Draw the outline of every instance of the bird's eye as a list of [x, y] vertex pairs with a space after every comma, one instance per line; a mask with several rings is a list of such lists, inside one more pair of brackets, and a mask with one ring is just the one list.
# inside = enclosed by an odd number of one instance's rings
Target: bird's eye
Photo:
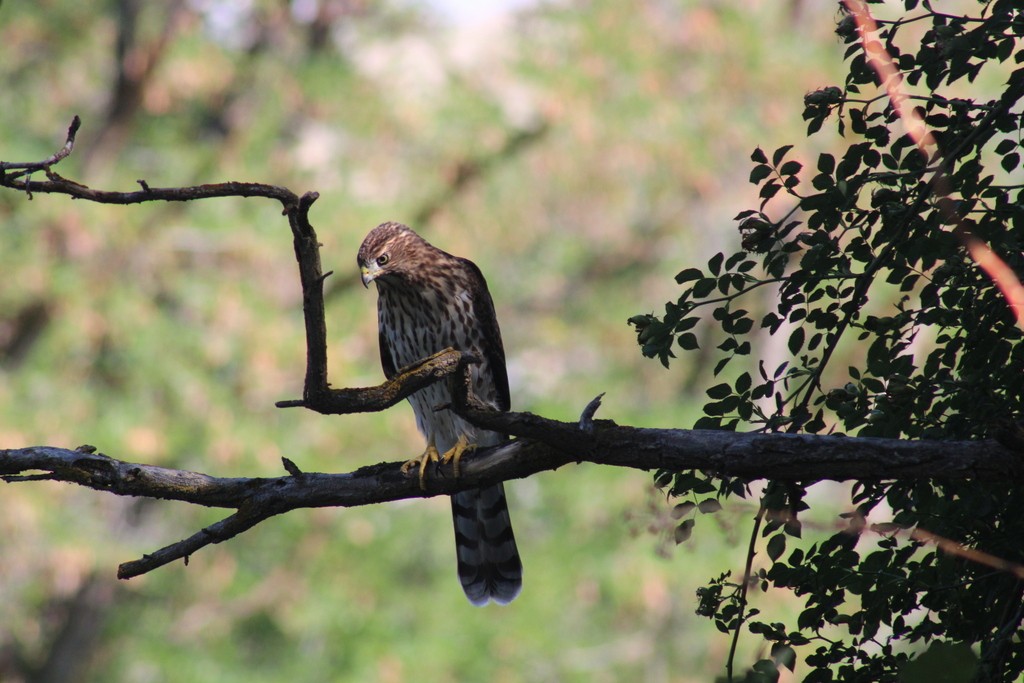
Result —
[[375, 263], [379, 266], [383, 266], [388, 263], [390, 259], [389, 255], [386, 253], [378, 256]]

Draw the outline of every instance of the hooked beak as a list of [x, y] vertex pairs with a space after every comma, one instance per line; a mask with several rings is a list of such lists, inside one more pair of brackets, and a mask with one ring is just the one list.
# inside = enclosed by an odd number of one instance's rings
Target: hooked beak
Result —
[[362, 265], [360, 269], [362, 283], [367, 289], [369, 285], [379, 274], [380, 269], [376, 264]]

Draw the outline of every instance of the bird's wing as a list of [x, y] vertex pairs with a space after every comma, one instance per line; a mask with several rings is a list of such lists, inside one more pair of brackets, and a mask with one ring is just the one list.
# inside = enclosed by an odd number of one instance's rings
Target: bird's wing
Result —
[[511, 408], [510, 394], [505, 355], [494, 306], [484, 276], [480, 270], [471, 260], [458, 259], [466, 266], [473, 289], [472, 298], [475, 318], [482, 331], [482, 352], [491, 370], [496, 399], [496, 406], [499, 410], [507, 411]]

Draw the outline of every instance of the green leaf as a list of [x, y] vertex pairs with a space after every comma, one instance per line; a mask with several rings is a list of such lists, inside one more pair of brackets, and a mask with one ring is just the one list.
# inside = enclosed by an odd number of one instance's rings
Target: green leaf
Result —
[[727, 383], [721, 383], [706, 390], [707, 397], [717, 400], [720, 400], [732, 394], [732, 387]]
[[722, 266], [724, 259], [724, 254], [721, 251], [712, 257], [708, 262], [709, 271], [716, 277], [720, 275]]
[[752, 162], [763, 164], [767, 162], [767, 158], [765, 154], [762, 149], [759, 147], [755, 149], [750, 158]]
[[775, 196], [782, 187], [779, 183], [773, 180], [762, 186], [759, 192], [759, 197], [767, 201]]
[[693, 296], [699, 299], [707, 297], [714, 290], [717, 285], [717, 278], [700, 278], [692, 287]]
[[699, 348], [698, 340], [695, 334], [691, 332], [687, 332], [679, 335], [677, 338], [677, 342], [678, 346], [685, 350], [695, 350]]
[[752, 382], [751, 375], [747, 372], [743, 372], [737, 379], [734, 385], [736, 393], [743, 394], [751, 388]]
[[836, 163], [834, 156], [830, 154], [823, 153], [819, 154], [817, 166], [818, 169], [821, 173], [830, 175], [834, 172]]
[[722, 509], [722, 505], [718, 499], [710, 498], [702, 501], [697, 505], [697, 509], [704, 514], [711, 514], [719, 511]]
[[727, 415], [734, 411], [739, 404], [740, 399], [736, 396], [730, 395], [720, 401], [705, 404], [703, 408], [706, 415], [719, 416]]
[[1002, 168], [1008, 172], [1014, 172], [1020, 167], [1020, 154], [1016, 152], [1005, 155], [1002, 159], [1001, 164]]
[[775, 150], [773, 156], [772, 165], [778, 167], [785, 156], [793, 147], [793, 145], [785, 145]]
[[675, 505], [671, 512], [671, 518], [678, 520], [692, 513], [698, 506], [692, 502], [685, 502], [680, 504]]
[[1007, 138], [1000, 141], [995, 148], [995, 153], [999, 155], [1003, 155], [1015, 149], [1018, 145], [1017, 141]]
[[683, 283], [701, 278], [703, 274], [701, 270], [697, 268], [687, 268], [677, 274], [675, 278], [677, 284], [683, 284]]
[[761, 164], [754, 167], [751, 171], [749, 177], [749, 182], [752, 184], [757, 185], [772, 174], [772, 168], [765, 164]]
[[671, 483], [673, 479], [673, 473], [664, 470], [657, 473], [655, 477], [655, 487], [659, 489], [663, 489]]
[[776, 534], [769, 539], [766, 549], [767, 554], [771, 560], [776, 561], [785, 552], [786, 544], [786, 536], [783, 534]]
[[840, 198], [836, 192], [832, 191], [826, 191], [820, 193], [803, 197], [800, 202], [800, 208], [805, 211], [810, 212], [820, 211], [831, 208]]
[[681, 332], [693, 328], [700, 321], [700, 317], [692, 316], [690, 317], [681, 319], [675, 326], [676, 332]]
[[802, 327], [796, 327], [790, 335], [788, 342], [788, 347], [791, 354], [795, 356], [799, 354], [803, 347], [805, 339], [805, 333]]
[[731, 270], [736, 268], [737, 264], [741, 263], [746, 256], [746, 252], [740, 251], [733, 254], [726, 260], [725, 265], [726, 270]]
[[674, 535], [675, 544], [681, 544], [691, 537], [693, 528], [695, 524], [695, 522], [692, 518], [685, 520], [675, 528]]
[[791, 160], [782, 165], [780, 169], [780, 175], [789, 176], [797, 174], [802, 169], [802, 165], [799, 161]]

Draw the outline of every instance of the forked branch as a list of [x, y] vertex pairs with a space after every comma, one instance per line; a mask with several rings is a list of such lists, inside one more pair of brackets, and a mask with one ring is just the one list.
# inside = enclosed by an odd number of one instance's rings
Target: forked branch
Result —
[[[359, 506], [401, 499], [449, 494], [580, 462], [653, 470], [684, 471], [694, 469], [747, 480], [766, 479], [811, 482], [819, 480], [926, 478], [1024, 478], [1023, 439], [1010, 434], [1003, 445], [995, 441], [977, 442], [908, 441], [794, 434], [769, 434], [635, 428], [593, 419], [600, 400], [589, 403], [577, 423], [559, 422], [528, 413], [499, 413], [476, 404], [467, 388], [469, 358], [450, 348], [402, 370], [397, 377], [373, 388], [332, 389], [328, 382], [322, 270], [316, 233], [307, 215], [318, 194], [311, 192], [300, 195], [280, 186], [233, 182], [177, 188], [152, 188], [140, 180], [141, 190], [130, 192], [96, 190], [58, 175], [52, 168], [71, 153], [79, 123], [76, 116], [61, 150], [41, 162], [0, 163], [0, 186], [20, 191], [55, 193], [103, 203], [132, 204], [153, 201], [187, 201], [216, 197], [263, 197], [280, 201], [290, 227], [302, 285], [307, 351], [303, 398], [278, 402], [278, 407], [304, 407], [327, 415], [383, 410], [435, 381], [449, 381], [454, 399], [451, 407], [474, 424], [519, 438], [503, 446], [481, 449], [462, 460], [457, 480], [447, 465], [432, 472], [421, 489], [418, 477], [402, 474], [399, 462], [381, 463], [344, 474], [303, 473], [290, 459], [283, 460], [288, 475], [271, 478], [220, 478], [201, 473], [146, 465], [113, 458], [86, 447], [74, 450], [42, 446], [0, 450], [0, 478], [9, 483], [47, 480], [68, 482], [115, 494], [172, 500], [236, 510], [233, 514], [189, 537], [118, 568], [121, 579], [136, 576], [230, 538], [271, 517], [299, 508]], [[31, 174], [42, 172], [47, 180], [31, 181]]]

